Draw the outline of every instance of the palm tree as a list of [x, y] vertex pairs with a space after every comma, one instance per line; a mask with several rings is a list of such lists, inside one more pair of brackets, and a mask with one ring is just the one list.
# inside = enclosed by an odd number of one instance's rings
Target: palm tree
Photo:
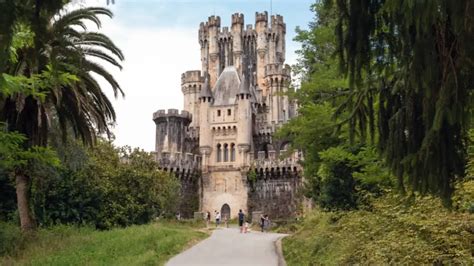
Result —
[[[106, 35], [96, 32], [89, 32], [86, 26], [87, 21], [92, 22], [100, 29], [101, 23], [98, 15], [114, 16], [108, 9], [91, 7], [69, 12], [63, 15], [53, 14], [43, 15], [42, 21], [48, 21], [41, 29], [35, 28], [35, 47], [21, 50], [18, 61], [8, 69], [11, 74], [29, 76], [46, 70], [53, 74], [58, 73], [71, 73], [78, 79], [74, 82], [59, 83], [47, 89], [46, 96], [42, 99], [29, 95], [17, 94], [0, 100], [0, 120], [7, 121], [9, 131], [17, 131], [25, 135], [28, 139], [25, 148], [36, 146], [46, 146], [52, 118], [57, 120], [64, 138], [67, 136], [68, 129], [72, 129], [75, 137], [79, 137], [87, 144], [93, 144], [98, 134], [110, 133], [110, 125], [115, 121], [116, 117], [113, 106], [92, 74], [97, 75], [105, 79], [112, 88], [116, 97], [124, 94], [115, 78], [98, 62], [106, 62], [121, 69], [120, 61], [124, 59], [122, 52]], [[21, 170], [15, 173], [17, 200], [22, 230], [28, 230], [35, 227], [35, 223], [28, 206], [28, 189], [31, 177], [25, 171]]]

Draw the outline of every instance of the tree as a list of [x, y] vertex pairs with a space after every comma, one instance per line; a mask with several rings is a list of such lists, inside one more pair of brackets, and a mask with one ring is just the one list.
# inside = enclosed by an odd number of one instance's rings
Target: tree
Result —
[[[110, 124], [115, 121], [115, 113], [112, 105], [91, 73], [101, 76], [110, 84], [116, 95], [123, 94], [118, 83], [111, 74], [95, 61], [104, 61], [120, 68], [119, 60], [123, 60], [123, 54], [108, 37], [100, 33], [87, 31], [86, 22], [91, 22], [100, 27], [99, 15], [112, 17], [112, 13], [108, 10], [103, 8], [84, 8], [61, 15], [60, 10], [65, 5], [65, 1], [35, 1], [33, 21], [19, 21], [14, 33], [32, 32], [33, 39], [32, 44], [16, 48], [17, 60], [10, 62], [7, 68], [7, 73], [16, 77], [23, 77], [30, 79], [40, 75], [43, 86], [38, 86], [44, 91], [45, 97], [37, 97], [31, 94], [17, 93], [0, 98], [0, 119], [7, 122], [8, 131], [16, 131], [24, 135], [27, 139], [24, 145], [26, 149], [36, 146], [46, 146], [52, 117], [56, 117], [65, 139], [69, 128], [86, 143], [92, 144], [98, 134], [109, 133]], [[28, 204], [18, 205], [22, 230], [27, 230], [35, 227], [35, 223], [29, 213]], [[24, 168], [16, 173], [16, 186], [28, 188], [31, 181]], [[23, 202], [28, 202], [28, 195], [27, 190], [17, 191], [17, 197]], [[72, 75], [67, 78], [62, 77], [65, 73]], [[33, 82], [32, 87], [36, 88], [37, 84]], [[78, 26], [82, 31], [77, 30]]]
[[[474, 3], [469, 0], [454, 1], [442, 0], [409, 1], [387, 0], [382, 1], [364, 0], [333, 1], [326, 0], [327, 7], [335, 4], [339, 20], [335, 31], [337, 38], [337, 49], [342, 71], [348, 75], [351, 90], [358, 95], [363, 95], [373, 88], [369, 85], [377, 86], [379, 113], [378, 126], [380, 148], [402, 188], [406, 186], [405, 176], [412, 190], [439, 195], [448, 201], [452, 193], [454, 180], [463, 175], [466, 156], [466, 134], [472, 114], [472, 102], [474, 78], [474, 48], [472, 44], [474, 40]], [[378, 79], [367, 82], [374, 74]]]

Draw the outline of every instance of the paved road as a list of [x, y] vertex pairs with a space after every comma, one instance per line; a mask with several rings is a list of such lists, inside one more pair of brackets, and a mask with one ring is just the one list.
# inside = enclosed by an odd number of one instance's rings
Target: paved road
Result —
[[180, 266], [191, 265], [195, 266], [204, 265], [252, 265], [250, 266], [263, 265], [267, 266], [274, 265], [278, 265], [278, 257], [275, 246], [275, 241], [279, 238], [286, 235], [281, 234], [253, 232], [245, 234], [240, 234], [238, 228], [222, 228], [214, 231], [210, 237], [178, 255], [172, 258], [166, 265], [169, 266]]

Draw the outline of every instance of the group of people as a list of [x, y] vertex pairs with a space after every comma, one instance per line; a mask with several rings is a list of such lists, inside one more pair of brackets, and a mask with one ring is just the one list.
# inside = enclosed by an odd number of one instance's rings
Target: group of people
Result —
[[[221, 223], [221, 213], [215, 210], [214, 212], [215, 214], [215, 221], [216, 227], [219, 227]], [[210, 227], [209, 226], [211, 219], [211, 213], [208, 211], [207, 210], [206, 217], [206, 227]], [[228, 227], [228, 218], [225, 214], [223, 219], [225, 227]]]
[[[245, 215], [241, 209], [240, 208], [238, 215], [238, 220], [240, 231], [240, 233], [246, 233], [250, 232], [250, 223], [245, 219]], [[260, 217], [260, 221], [259, 223], [261, 230], [261, 232], [264, 232], [270, 228], [270, 220], [268, 215], [267, 214], [263, 215], [263, 213]], [[216, 210], [214, 211], [215, 217], [215, 222], [216, 228], [220, 226], [222, 220], [221, 213]], [[211, 220], [211, 214], [208, 210], [206, 213], [206, 227], [209, 227]], [[225, 214], [223, 220], [224, 221], [224, 225], [228, 228], [228, 218]]]

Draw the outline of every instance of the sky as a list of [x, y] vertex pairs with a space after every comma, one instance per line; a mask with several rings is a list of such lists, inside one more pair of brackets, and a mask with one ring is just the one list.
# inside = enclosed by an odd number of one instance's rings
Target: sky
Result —
[[[115, 0], [115, 4], [107, 6], [114, 12], [114, 19], [104, 18], [100, 31], [109, 36], [124, 53], [125, 58], [122, 71], [106, 66], [122, 86], [126, 96], [112, 100], [117, 114], [117, 120], [113, 131], [116, 145], [138, 147], [147, 151], [153, 151], [155, 143], [155, 126], [152, 120], [152, 113], [160, 109], [183, 109], [183, 96], [181, 90], [181, 74], [189, 70], [199, 70], [201, 65], [200, 60], [200, 49], [198, 41], [198, 31], [200, 22], [207, 21], [208, 16], [215, 15], [221, 16], [221, 27], [230, 26], [231, 14], [238, 12], [244, 14], [245, 24], [255, 24], [255, 12], [266, 12], [283, 15], [287, 27], [286, 42], [287, 46], [286, 63], [291, 65], [297, 61], [295, 51], [301, 46], [292, 40], [295, 35], [296, 26], [306, 29], [313, 16], [309, 8], [314, 1], [302, 0], [263, 0]], [[105, 6], [106, 0], [80, 0], [82, 6]], [[111, 88], [102, 80], [107, 95], [113, 99]]]

